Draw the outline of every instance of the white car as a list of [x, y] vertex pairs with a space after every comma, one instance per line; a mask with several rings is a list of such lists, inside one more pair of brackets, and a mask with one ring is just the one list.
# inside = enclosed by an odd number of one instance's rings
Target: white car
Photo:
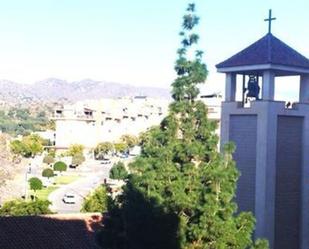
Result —
[[71, 193], [66, 193], [63, 198], [63, 202], [67, 204], [75, 204], [76, 202], [76, 198], [75, 194]]

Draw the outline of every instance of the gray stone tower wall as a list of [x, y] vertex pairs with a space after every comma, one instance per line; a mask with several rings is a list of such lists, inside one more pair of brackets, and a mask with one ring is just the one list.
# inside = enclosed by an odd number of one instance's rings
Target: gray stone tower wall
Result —
[[309, 249], [309, 183], [309, 134], [309, 104], [295, 104], [292, 109], [285, 109], [285, 102], [269, 101], [253, 101], [250, 108], [244, 108], [239, 102], [223, 102], [222, 107], [221, 136], [221, 146], [229, 141], [234, 141], [237, 147], [234, 157], [241, 174], [238, 184], [236, 199], [241, 210], [253, 212], [257, 220], [255, 236], [259, 238], [267, 238], [274, 249]]
[[301, 218], [301, 172], [303, 148], [302, 144], [303, 132], [303, 117], [283, 116], [278, 116], [277, 127], [276, 174], [276, 183], [275, 214], [275, 244], [276, 248], [283, 248], [298, 249], [299, 247], [300, 224]]
[[234, 142], [237, 146], [236, 150], [233, 156], [234, 160], [237, 162], [237, 166], [241, 174], [241, 175], [238, 181], [238, 186], [236, 194], [236, 200], [240, 211], [241, 210], [249, 210], [251, 211], [255, 209], [255, 194], [256, 188], [255, 184], [256, 178], [256, 153], [257, 131], [257, 115], [230, 115], [230, 123], [229, 130], [230, 128], [229, 140]]

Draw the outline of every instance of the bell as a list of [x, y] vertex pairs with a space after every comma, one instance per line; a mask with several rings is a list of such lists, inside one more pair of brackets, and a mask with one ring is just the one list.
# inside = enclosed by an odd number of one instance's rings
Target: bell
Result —
[[258, 99], [259, 98], [259, 94], [260, 88], [258, 84], [258, 82], [256, 76], [251, 76], [253, 75], [249, 76], [248, 86], [247, 90], [248, 90], [247, 94], [247, 98], [250, 97], [250, 98], [254, 98]]

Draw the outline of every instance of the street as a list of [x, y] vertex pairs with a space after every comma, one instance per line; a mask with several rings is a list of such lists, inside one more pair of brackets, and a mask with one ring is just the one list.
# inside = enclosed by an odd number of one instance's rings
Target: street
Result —
[[[104, 179], [108, 179], [110, 169], [114, 163], [107, 165], [100, 164], [100, 161], [91, 160], [79, 168], [76, 169], [76, 173], [80, 173], [83, 177], [69, 184], [61, 186], [61, 187], [51, 193], [48, 198], [52, 204], [50, 208], [53, 212], [62, 213], [79, 213], [84, 199], [91, 191], [95, 189], [104, 182]], [[64, 195], [69, 193], [75, 195], [76, 199], [75, 204], [68, 204], [63, 202]]]

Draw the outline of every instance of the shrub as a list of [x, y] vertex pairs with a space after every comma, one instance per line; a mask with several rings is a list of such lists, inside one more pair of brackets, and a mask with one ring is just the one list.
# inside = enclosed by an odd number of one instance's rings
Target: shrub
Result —
[[91, 194], [87, 196], [82, 206], [81, 212], [103, 212], [107, 210], [107, 208], [109, 200], [110, 197], [107, 195], [107, 191], [105, 186], [100, 186]]
[[18, 200], [13, 200], [11, 201], [5, 202], [1, 208], [0, 209], [0, 216], [20, 216], [35, 215], [50, 214], [52, 213], [50, 209], [49, 208], [50, 202], [46, 200], [37, 200], [29, 202], [28, 201]]

